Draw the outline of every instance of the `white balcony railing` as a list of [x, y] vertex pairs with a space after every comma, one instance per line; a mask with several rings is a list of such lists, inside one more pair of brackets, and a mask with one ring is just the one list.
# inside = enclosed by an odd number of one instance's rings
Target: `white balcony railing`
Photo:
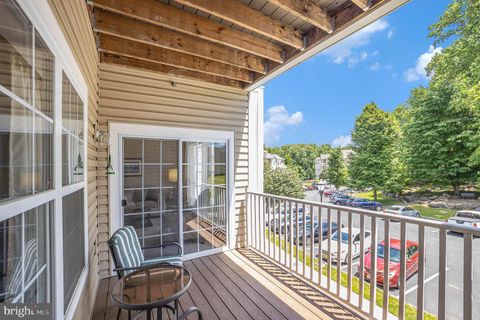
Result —
[[[447, 233], [454, 232], [463, 237], [463, 241], [458, 240], [463, 249], [463, 264], [459, 255], [463, 279], [449, 279], [460, 282], [458, 286], [462, 292], [463, 307], [457, 316], [460, 319], [473, 319], [473, 306], [479, 304], [473, 302], [473, 239], [480, 236], [480, 230], [448, 225], [440, 221], [402, 216], [329, 204], [301, 200], [259, 193], [247, 192], [247, 243], [249, 247], [265, 255], [293, 273], [326, 291], [370, 318], [389, 319], [404, 319], [413, 318], [422, 319], [426, 316], [441, 319], [447, 319]], [[438, 290], [433, 291], [437, 301], [436, 312], [425, 312], [425, 284], [432, 279], [426, 279], [426, 263], [431, 263], [438, 271]], [[426, 261], [426, 229], [435, 234], [436, 258]], [[417, 273], [416, 282], [416, 302], [406, 300], [407, 289], [406, 282], [412, 271]], [[390, 267], [386, 268], [377, 265], [378, 249], [389, 248], [392, 242], [399, 243], [399, 251], [393, 251], [396, 257], [390, 257], [391, 250], [382, 250], [380, 261], [386, 266], [390, 266], [390, 261], [400, 267], [394, 274]], [[335, 228], [342, 227], [347, 236], [338, 236], [333, 241]], [[393, 296], [389, 290], [392, 280], [398, 288], [398, 296]], [[357, 230], [359, 241], [354, 242], [352, 230]], [[335, 263], [344, 257], [346, 264]], [[391, 236], [393, 230], [397, 239], [393, 240]], [[383, 246], [378, 246], [380, 240], [383, 240]], [[455, 248], [460, 253], [462, 248]], [[370, 273], [370, 269], [378, 271]], [[358, 270], [353, 269], [358, 264]], [[430, 295], [428, 301], [433, 301]], [[358, 258], [354, 257], [357, 252]]]

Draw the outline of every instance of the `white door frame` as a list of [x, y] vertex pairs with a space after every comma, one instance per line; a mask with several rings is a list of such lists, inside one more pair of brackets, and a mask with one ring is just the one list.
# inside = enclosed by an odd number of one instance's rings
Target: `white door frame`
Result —
[[[134, 124], [128, 123], [109, 123], [109, 136], [111, 163], [116, 173], [109, 176], [108, 181], [109, 186], [110, 236], [122, 226], [121, 205], [122, 170], [121, 165], [121, 161], [123, 152], [122, 147], [122, 141], [123, 137], [129, 137], [180, 140], [215, 142], [218, 141], [226, 141], [228, 150], [227, 161], [228, 169], [227, 186], [228, 190], [227, 199], [228, 215], [227, 231], [228, 235], [226, 249], [233, 249], [235, 246], [235, 237], [236, 237], [234, 225], [235, 201], [234, 178], [234, 132], [230, 131], [211, 130], [161, 126], [157, 125]], [[196, 256], [203, 255], [203, 252], [196, 254], [189, 254], [186, 258], [193, 258]], [[181, 179], [181, 168], [179, 168], [179, 179]], [[208, 254], [212, 251], [208, 250], [204, 254]]]

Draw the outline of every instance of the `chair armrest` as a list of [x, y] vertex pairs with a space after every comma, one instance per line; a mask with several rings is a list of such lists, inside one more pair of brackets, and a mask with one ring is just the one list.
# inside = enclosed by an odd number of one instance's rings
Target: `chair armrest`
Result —
[[137, 270], [138, 270], [144, 267], [140, 266], [136, 266], [138, 267], [132, 267], [120, 268], [116, 268], [112, 270], [115, 272], [128, 271]]
[[199, 320], [203, 320], [203, 314], [200, 309], [199, 309], [195, 307], [190, 307], [182, 314], [176, 319], [181, 320], [186, 320], [188, 316], [194, 312], [197, 312], [198, 314], [198, 318]]
[[142, 247], [143, 250], [147, 249], [160, 248], [165, 248], [169, 246], [176, 246], [178, 250], [177, 253], [178, 255], [182, 255], [183, 254], [183, 250], [181, 246], [178, 242], [171, 242], [160, 245], [158, 245], [148, 246]]

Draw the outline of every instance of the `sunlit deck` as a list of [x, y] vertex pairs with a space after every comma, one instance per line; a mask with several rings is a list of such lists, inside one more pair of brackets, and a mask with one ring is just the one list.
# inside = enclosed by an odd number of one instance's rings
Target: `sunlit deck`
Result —
[[[361, 316], [286, 271], [270, 261], [252, 251], [244, 249], [217, 254], [191, 260], [185, 262], [185, 266], [190, 272], [193, 278], [192, 284], [187, 293], [180, 298], [180, 306], [182, 310], [195, 305], [203, 311], [205, 319], [344, 319], [361, 319]], [[102, 279], [100, 284], [93, 316], [93, 320], [108, 319], [117, 319], [118, 308], [113, 305], [109, 292], [117, 281], [116, 277]], [[127, 319], [127, 311], [122, 311], [120, 319]], [[191, 319], [196, 319], [196, 315], [192, 315]]]

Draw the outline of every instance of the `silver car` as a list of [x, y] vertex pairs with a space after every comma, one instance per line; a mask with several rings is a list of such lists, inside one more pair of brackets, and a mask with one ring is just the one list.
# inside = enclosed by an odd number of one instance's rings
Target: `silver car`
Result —
[[480, 211], [471, 211], [463, 210], [457, 212], [454, 217], [449, 218], [446, 223], [453, 226], [460, 226], [476, 228], [480, 228]]
[[383, 211], [386, 213], [406, 216], [417, 217], [417, 218], [420, 217], [420, 212], [410, 207], [400, 206], [396, 205], [390, 207]]

